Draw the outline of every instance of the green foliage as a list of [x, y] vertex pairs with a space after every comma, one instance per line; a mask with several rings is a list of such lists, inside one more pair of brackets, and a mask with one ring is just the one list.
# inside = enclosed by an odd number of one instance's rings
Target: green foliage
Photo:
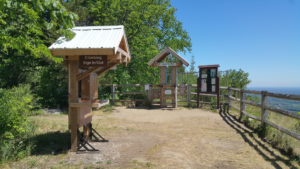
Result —
[[[62, 2], [66, 8], [73, 11], [79, 15], [79, 20], [75, 24], [79, 26], [104, 25], [124, 25], [129, 46], [132, 58], [130, 63], [125, 67], [122, 65], [118, 65], [117, 70], [110, 71], [101, 76], [99, 82], [101, 84], [150, 84], [152, 81], [152, 74], [153, 76], [153, 83], [159, 84], [159, 68], [148, 67], [147, 63], [165, 47], [168, 46], [177, 51], [191, 51], [191, 40], [187, 32], [182, 27], [182, 23], [175, 18], [176, 9], [172, 7], [169, 0], [112, 0], [108, 1], [96, 0], [68, 0], [70, 1]], [[125, 89], [119, 88], [118, 91], [126, 91], [131, 89]], [[138, 98], [142, 96], [134, 96]]]
[[23, 85], [19, 87], [15, 87], [11, 89], [0, 89], [0, 107], [1, 111], [0, 116], [0, 154], [1, 156], [0, 161], [5, 161], [11, 158], [18, 158], [27, 155], [30, 151], [33, 145], [29, 140], [25, 141], [33, 132], [34, 128], [33, 124], [27, 118], [27, 113], [33, 108], [34, 100], [34, 96], [30, 92], [30, 87], [27, 85]]
[[67, 12], [64, 6], [62, 6], [58, 0], [1, 0], [0, 3], [0, 71], [2, 72], [0, 76], [0, 87], [10, 87], [19, 85], [21, 83], [27, 83], [37, 70], [39, 66], [43, 66], [47, 64], [48, 59], [52, 60], [56, 62], [61, 62], [62, 58], [56, 58], [52, 56], [48, 48], [57, 38], [63, 34], [68, 38], [71, 38], [75, 35], [68, 29], [75, 26], [73, 20], [77, 18], [77, 15], [71, 12]]
[[[243, 89], [244, 89], [248, 86], [247, 85], [251, 83], [251, 81], [252, 80], [248, 79], [249, 73], [244, 72], [242, 69], [237, 70], [233, 69], [229, 69], [231, 70], [228, 70], [228, 87]], [[220, 78], [220, 86], [226, 86], [227, 78], [226, 73], [222, 72], [221, 72], [219, 76]]]
[[42, 98], [39, 101], [43, 107], [57, 108], [60, 107], [66, 107], [68, 103], [68, 96], [67, 98], [68, 93], [67, 91], [68, 87], [67, 70], [62, 64], [50, 64], [52, 65], [42, 67], [39, 71], [39, 84], [37, 88], [37, 95]]

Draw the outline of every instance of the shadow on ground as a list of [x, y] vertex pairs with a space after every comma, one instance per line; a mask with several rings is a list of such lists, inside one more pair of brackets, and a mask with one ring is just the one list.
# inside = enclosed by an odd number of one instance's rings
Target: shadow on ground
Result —
[[34, 148], [32, 152], [32, 155], [55, 155], [63, 153], [67, 153], [67, 152], [70, 148], [70, 141], [71, 135], [70, 131], [63, 132], [57, 131], [55, 132], [50, 132], [42, 134], [39, 134], [31, 138], [30, 139], [34, 141], [36, 146]]
[[[265, 160], [270, 162], [275, 168], [282, 168], [278, 163], [277, 161], [281, 161], [283, 162], [291, 168], [294, 169], [298, 168], [297, 166], [293, 165], [290, 161], [290, 160], [283, 159], [283, 158], [277, 155], [265, 145], [266, 143], [264, 142], [266, 142], [263, 138], [257, 139], [254, 135], [255, 132], [251, 131], [252, 130], [249, 126], [245, 126], [248, 128], [246, 129], [241, 126], [242, 123], [234, 116], [228, 113], [228, 109], [226, 114], [224, 109], [223, 113], [222, 110], [218, 113], [228, 125], [233, 128], [236, 132], [240, 134], [246, 143], [247, 143], [252, 147], [262, 156], [263, 156]], [[274, 147], [273, 148], [278, 150], [281, 152], [283, 152], [279, 149]], [[268, 154], [264, 153], [268, 151]], [[248, 135], [249, 137], [246, 136]]]

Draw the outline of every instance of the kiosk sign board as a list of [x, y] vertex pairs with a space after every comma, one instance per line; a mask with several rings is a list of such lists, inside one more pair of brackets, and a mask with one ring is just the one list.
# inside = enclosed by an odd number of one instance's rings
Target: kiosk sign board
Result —
[[108, 63], [107, 59], [107, 55], [82, 55], [80, 56], [79, 57], [79, 67], [83, 68], [94, 67], [107, 67]]
[[219, 109], [220, 105], [220, 87], [218, 73], [218, 69], [219, 65], [206, 65], [202, 66], [199, 66], [199, 77], [197, 80], [197, 106], [199, 106], [200, 93], [215, 94], [217, 94], [218, 99], [217, 100], [217, 106]]

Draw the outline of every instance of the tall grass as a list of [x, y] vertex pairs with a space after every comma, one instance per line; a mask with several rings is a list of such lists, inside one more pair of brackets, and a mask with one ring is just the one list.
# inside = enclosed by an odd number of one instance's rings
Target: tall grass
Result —
[[0, 111], [1, 109], [0, 118], [0, 162], [6, 161], [11, 159], [15, 159], [24, 157], [29, 154], [34, 146], [33, 142], [30, 139], [34, 132], [34, 125], [27, 117], [28, 112], [33, 108], [34, 102], [34, 97], [30, 91], [30, 86], [26, 85], [22, 85], [19, 87], [15, 87], [11, 89], [0, 89]]

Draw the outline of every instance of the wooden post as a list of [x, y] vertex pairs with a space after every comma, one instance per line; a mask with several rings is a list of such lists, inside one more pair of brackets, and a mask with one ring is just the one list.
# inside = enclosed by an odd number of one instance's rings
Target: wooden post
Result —
[[228, 89], [228, 100], [227, 98], [228, 104], [228, 110], [232, 109], [231, 108], [230, 105], [231, 107], [231, 98], [230, 100], [231, 92], [232, 92], [229, 86]]
[[89, 140], [89, 136], [90, 130], [89, 132], [90, 126], [89, 128], [90, 124], [89, 122], [86, 126], [83, 126], [83, 138], [88, 141]]
[[[70, 60], [69, 63], [69, 87], [70, 91], [69, 92], [70, 102], [78, 102], [78, 83], [77, 79], [78, 69], [78, 61], [76, 60]], [[76, 152], [77, 150], [78, 134], [77, 136], [78, 124], [78, 108], [74, 107], [70, 107], [69, 111], [71, 130], [71, 152]]]
[[266, 125], [265, 126], [265, 121], [268, 121], [268, 110], [263, 107], [265, 106], [269, 106], [268, 100], [268, 96], [266, 96], [267, 91], [262, 91], [261, 94], [261, 124], [263, 129], [264, 129]]
[[166, 67], [164, 66], [162, 67], [160, 67], [160, 86], [161, 84], [160, 91], [161, 92], [160, 99], [160, 103], [162, 108], [163, 106], [166, 101], [166, 100], [162, 98], [165, 97], [165, 93], [164, 90], [166, 89], [161, 86], [166, 85]]
[[114, 86], [116, 85], [112, 84], [111, 89], [112, 105], [115, 105], [115, 93], [114, 95], [115, 91], [115, 87]]
[[189, 84], [187, 84], [187, 106], [190, 107], [191, 97], [190, 89], [191, 85]]
[[152, 106], [152, 87], [153, 86], [149, 85], [148, 96], [148, 102], [151, 103]]
[[174, 105], [173, 103], [172, 106], [173, 108], [177, 108], [177, 67], [172, 67], [172, 74], [171, 85], [175, 87], [174, 88], [172, 94], [173, 98], [172, 101], [174, 101]]
[[240, 121], [243, 117], [243, 112], [245, 109], [245, 103], [241, 102], [245, 100], [245, 91], [244, 93], [243, 89], [241, 89], [240, 94], [240, 119], [239, 117]]

